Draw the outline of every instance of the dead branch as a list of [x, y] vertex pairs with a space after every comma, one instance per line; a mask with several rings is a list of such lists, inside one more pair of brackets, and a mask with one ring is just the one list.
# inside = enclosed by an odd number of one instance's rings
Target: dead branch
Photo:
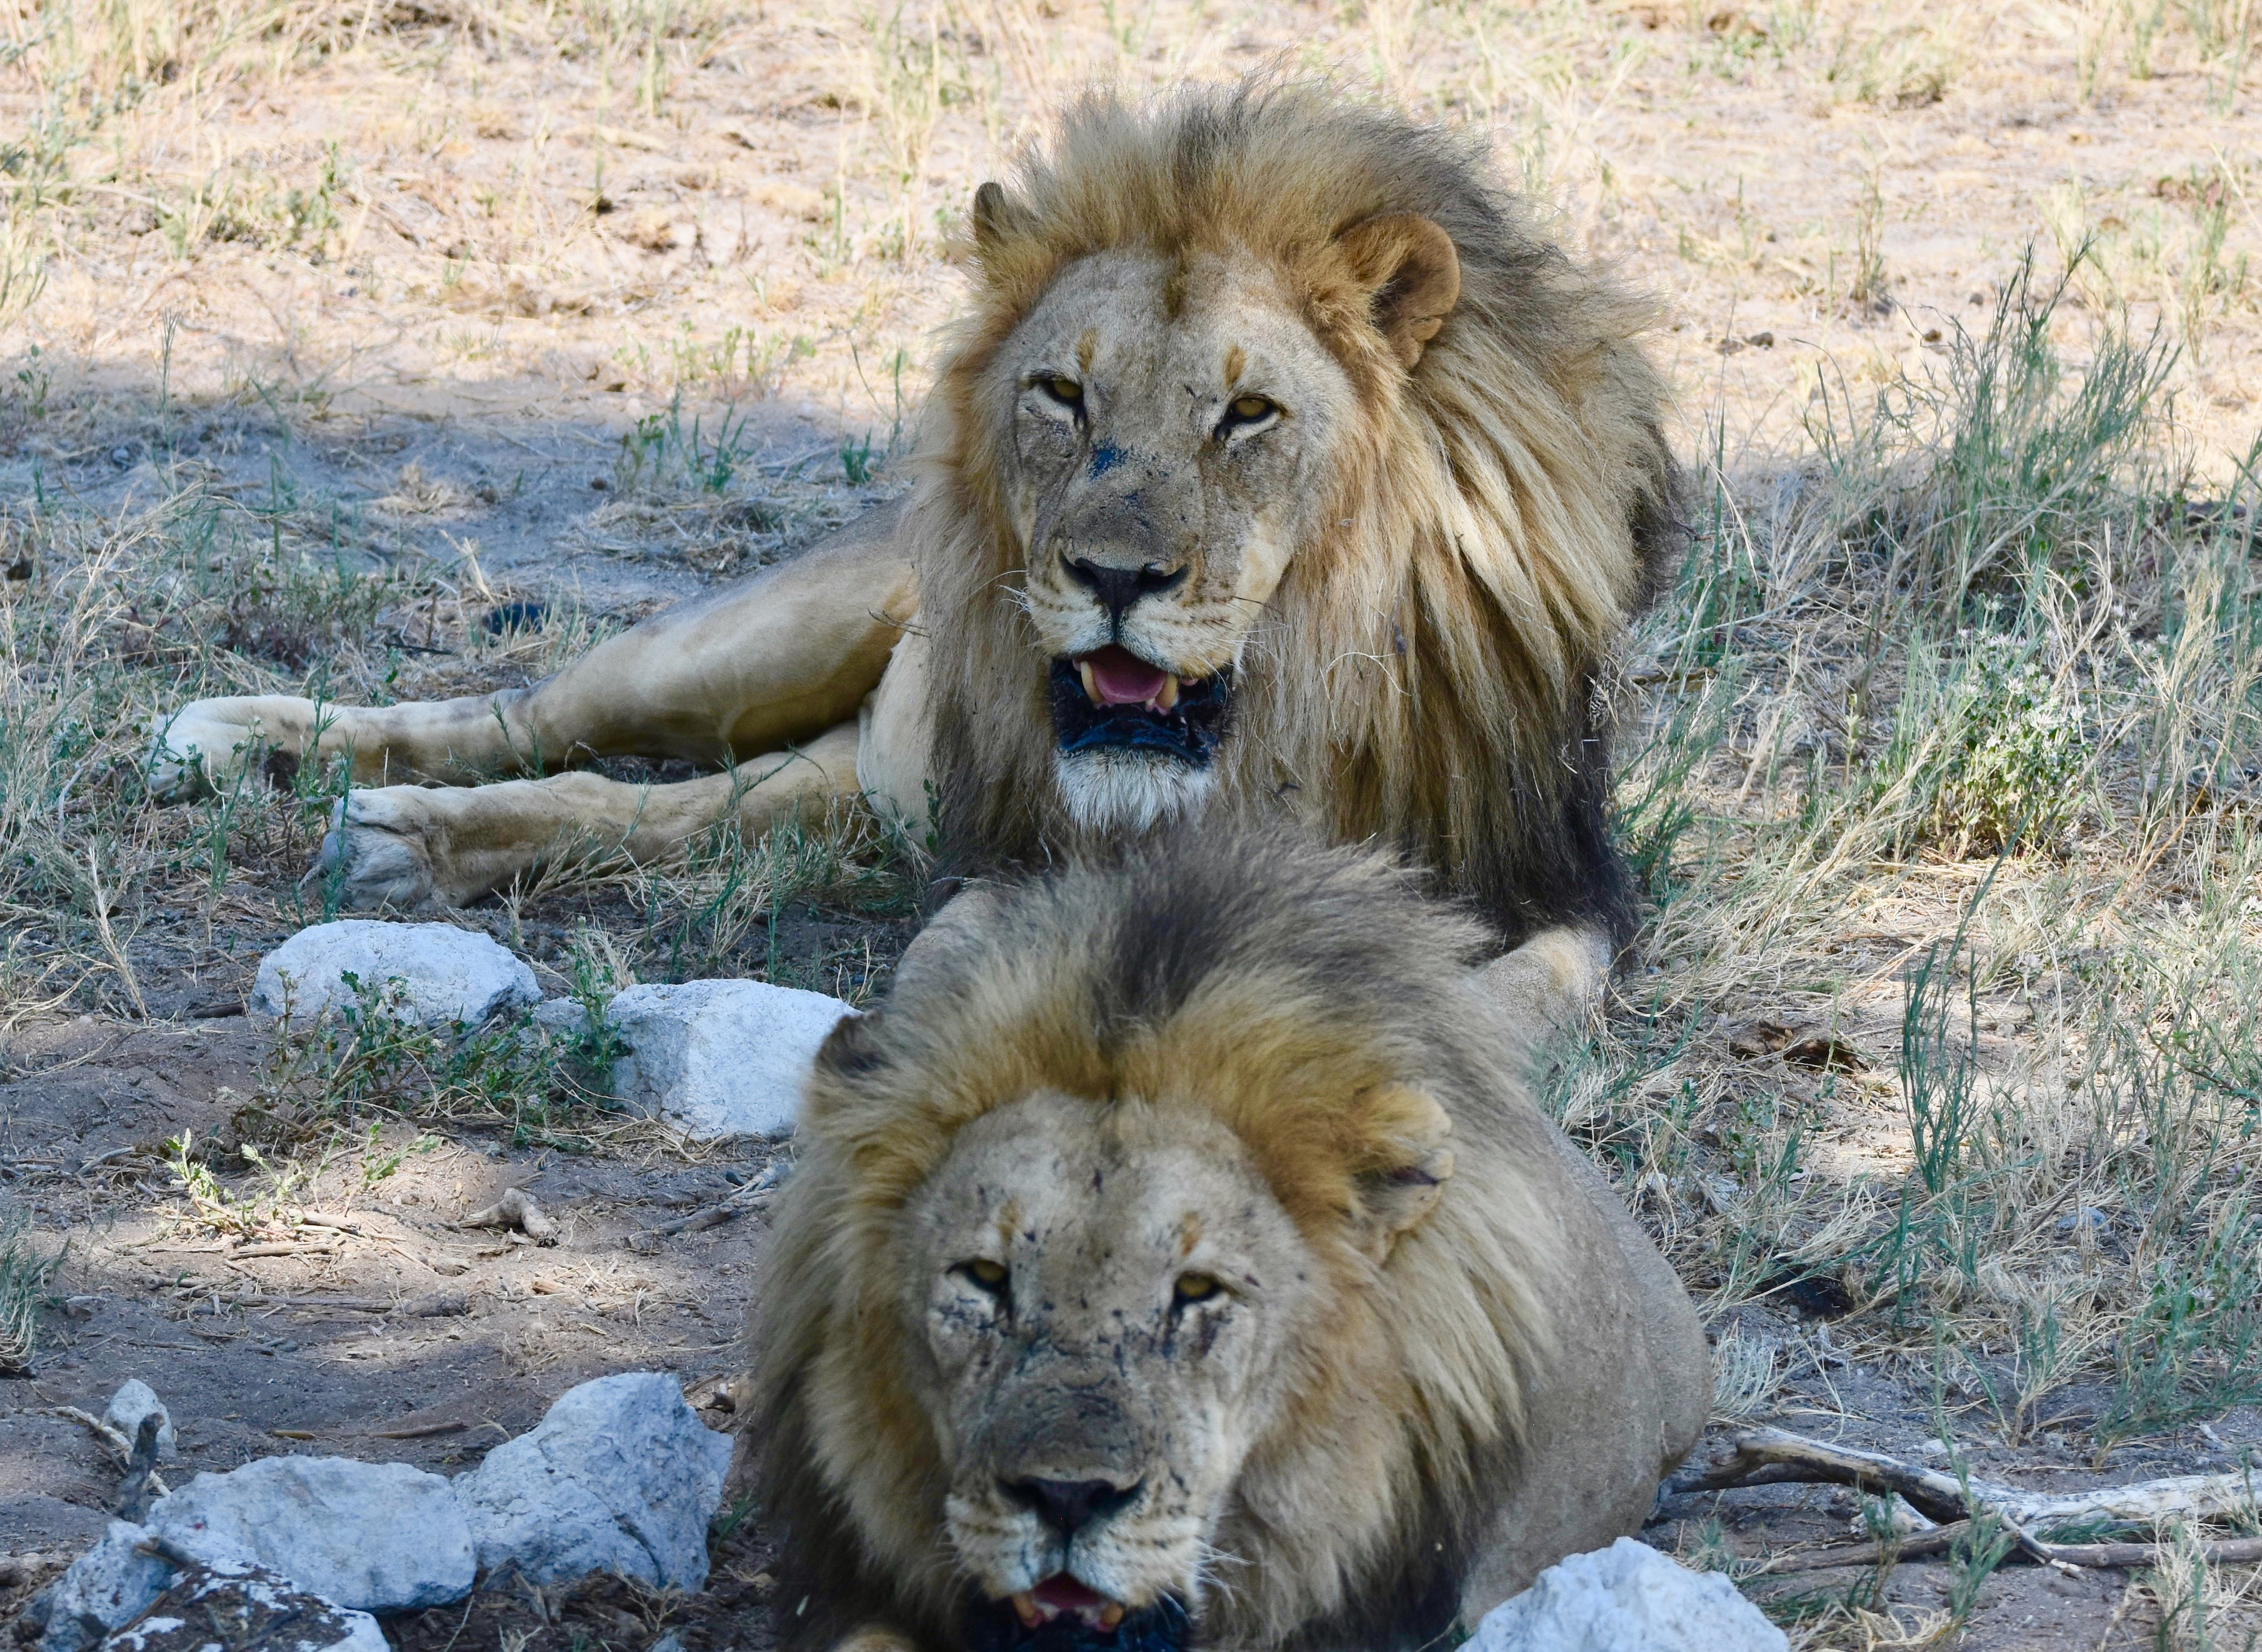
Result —
[[1924, 1558], [1949, 1550], [1970, 1528], [1970, 1521], [1961, 1520], [1914, 1532], [1888, 1542], [1860, 1541], [1827, 1545], [1811, 1549], [1787, 1551], [1763, 1562], [1748, 1575], [1754, 1576], [1876, 1565], [1890, 1556], [1899, 1561]]
[[273, 1241], [245, 1244], [225, 1253], [224, 1259], [250, 1259], [301, 1255], [328, 1255], [335, 1253], [339, 1246], [335, 1243]]
[[1954, 1477], [1877, 1454], [1812, 1441], [1776, 1429], [1757, 1429], [1737, 1436], [1732, 1457], [1708, 1471], [1675, 1476], [1668, 1488], [1673, 1496], [1773, 1483], [1833, 1483], [1851, 1485], [1874, 1495], [1897, 1493], [1925, 1516], [1942, 1523], [1965, 1519], [1969, 1514], [1962, 1485]]
[[645, 1228], [627, 1237], [628, 1247], [643, 1252], [652, 1249], [659, 1239], [719, 1226], [747, 1212], [764, 1208], [771, 1202], [784, 1175], [786, 1161], [779, 1160], [722, 1201], [695, 1210], [683, 1216]]
[[[54, 1415], [79, 1424], [89, 1430], [113, 1453], [121, 1466], [131, 1473], [134, 1467], [135, 1446], [120, 1431], [104, 1419], [76, 1407], [61, 1406], [54, 1409]], [[147, 1487], [157, 1496], [169, 1495], [169, 1488], [152, 1467], [148, 1475]]]
[[[2124, 1567], [2153, 1564], [2156, 1546], [2140, 1542], [2052, 1543], [2032, 1535], [2032, 1529], [2102, 1519], [2133, 1525], [2216, 1519], [2255, 1511], [2262, 1475], [2251, 1468], [2216, 1475], [2178, 1476], [2067, 1494], [2042, 1494], [1975, 1478], [1966, 1483], [1945, 1474], [1877, 1453], [1814, 1441], [1776, 1429], [1757, 1429], [1737, 1436], [1731, 1457], [1708, 1469], [1683, 1473], [1668, 1483], [1672, 1496], [1775, 1483], [1834, 1483], [1849, 1485], [1873, 1495], [1896, 1494], [1942, 1526], [1887, 1544], [1836, 1546], [1769, 1562], [1768, 1569], [1801, 1570], [1876, 1562], [1890, 1553], [1905, 1556], [1948, 1547], [1976, 1514], [1992, 1514], [2030, 1557], [2059, 1569]], [[2262, 1559], [2262, 1539], [2245, 1538], [2200, 1543], [2197, 1547], [2211, 1562], [2237, 1564]]]
[[120, 1483], [116, 1515], [119, 1519], [137, 1525], [145, 1520], [157, 1488], [155, 1467], [159, 1447], [158, 1441], [162, 1413], [154, 1410], [140, 1418], [124, 1480]]
[[538, 1244], [554, 1244], [559, 1233], [556, 1223], [542, 1211], [536, 1201], [522, 1188], [507, 1189], [495, 1203], [467, 1216], [456, 1224], [459, 1229], [508, 1227], [516, 1229]]
[[[1855, 1542], [1790, 1552], [1773, 1557], [1747, 1575], [1754, 1576], [1810, 1571], [1876, 1565], [1890, 1556], [1902, 1561], [1924, 1558], [1947, 1551], [1970, 1527], [1970, 1521], [1960, 1521], [1909, 1534], [1894, 1544]], [[2069, 1569], [2126, 1569], [2155, 1565], [2158, 1559], [2158, 1545], [2135, 1541], [2089, 1544], [2052, 1544], [2028, 1539], [2042, 1549], [2048, 1559]], [[2262, 1562], [2262, 1537], [2195, 1542], [2194, 1551], [2213, 1566]]]

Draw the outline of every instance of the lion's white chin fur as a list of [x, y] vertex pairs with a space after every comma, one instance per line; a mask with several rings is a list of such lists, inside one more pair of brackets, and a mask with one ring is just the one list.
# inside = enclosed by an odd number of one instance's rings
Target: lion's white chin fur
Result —
[[1199, 812], [1208, 801], [1217, 787], [1214, 768], [1193, 767], [1173, 757], [1138, 750], [1105, 749], [1057, 754], [1055, 775], [1065, 808], [1077, 828], [1097, 834], [1136, 836], [1179, 816]]

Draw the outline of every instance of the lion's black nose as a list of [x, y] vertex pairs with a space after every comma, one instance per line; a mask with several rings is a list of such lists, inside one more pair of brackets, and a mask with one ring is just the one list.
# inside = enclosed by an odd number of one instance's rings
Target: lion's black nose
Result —
[[1170, 570], [1150, 562], [1134, 567], [1099, 563], [1087, 559], [1063, 559], [1070, 577], [1094, 593], [1108, 611], [1112, 622], [1119, 628], [1126, 612], [1142, 596], [1171, 591], [1185, 581], [1188, 570], [1185, 565]]
[[999, 1482], [1008, 1498], [1035, 1512], [1065, 1540], [1095, 1519], [1103, 1518], [1127, 1505], [1139, 1493], [1140, 1482], [1122, 1489], [1105, 1480], [1067, 1481], [1030, 1478]]

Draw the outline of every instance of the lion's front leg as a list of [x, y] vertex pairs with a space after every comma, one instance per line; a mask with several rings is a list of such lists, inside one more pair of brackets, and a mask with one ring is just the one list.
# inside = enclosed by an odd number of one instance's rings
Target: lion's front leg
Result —
[[153, 792], [162, 800], [191, 795], [203, 787], [226, 787], [264, 754], [298, 761], [350, 753], [355, 783], [369, 784], [430, 781], [459, 785], [514, 773], [540, 772], [548, 764], [525, 711], [529, 690], [512, 689], [446, 701], [379, 708], [349, 707], [285, 696], [234, 696], [196, 701], [158, 723], [148, 773]]
[[234, 781], [259, 754], [351, 754], [355, 783], [381, 786], [421, 781], [458, 785], [576, 767], [596, 756], [634, 754], [720, 763], [818, 739], [856, 711], [884, 673], [918, 601], [917, 575], [895, 540], [897, 510], [882, 506], [793, 559], [704, 599], [666, 610], [613, 636], [533, 687], [380, 708], [340, 706], [288, 696], [240, 696], [198, 701], [158, 722], [149, 772], [153, 791], [164, 799]]
[[752, 836], [801, 810], [817, 810], [858, 795], [856, 726], [848, 723], [797, 750], [767, 754], [726, 773], [668, 785], [634, 785], [582, 772], [470, 788], [389, 787], [353, 790], [340, 806], [311, 879], [335, 879], [336, 905], [352, 910], [416, 906], [434, 899], [463, 905], [546, 863], [614, 857], [645, 864], [670, 858], [720, 820], [734, 814], [739, 830]]
[[1598, 927], [1572, 925], [1538, 931], [1513, 950], [1485, 965], [1479, 974], [1483, 985], [1508, 1007], [1513, 1024], [1527, 1031], [1535, 1044], [1585, 1021], [1598, 1006], [1610, 976], [1613, 954], [1608, 934]]

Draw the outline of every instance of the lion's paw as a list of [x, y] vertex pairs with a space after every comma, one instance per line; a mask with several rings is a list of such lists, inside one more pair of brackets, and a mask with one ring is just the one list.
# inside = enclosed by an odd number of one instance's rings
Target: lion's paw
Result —
[[331, 826], [304, 882], [310, 891], [322, 894], [325, 905], [342, 910], [369, 911], [388, 906], [414, 909], [434, 903], [436, 890], [426, 812], [418, 806], [419, 788], [401, 787], [352, 790], [333, 809]]
[[292, 749], [294, 744], [286, 738], [293, 712], [302, 708], [311, 717], [312, 703], [279, 696], [236, 696], [194, 701], [156, 724], [146, 771], [152, 795], [162, 802], [185, 801], [232, 783], [249, 764], [268, 749]]

